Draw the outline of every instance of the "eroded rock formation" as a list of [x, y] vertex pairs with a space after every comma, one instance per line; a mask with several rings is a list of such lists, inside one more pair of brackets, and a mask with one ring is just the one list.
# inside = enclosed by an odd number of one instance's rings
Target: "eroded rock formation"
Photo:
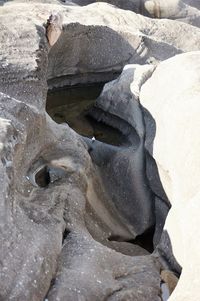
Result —
[[[2, 191], [0, 199], [0, 300], [36, 301], [45, 300], [89, 300], [139, 300], [161, 300], [160, 282], [168, 278], [161, 276], [161, 270], [166, 268], [178, 273], [183, 266], [181, 278], [170, 300], [191, 301], [198, 299], [198, 269], [194, 280], [190, 263], [198, 266], [198, 245], [190, 233], [198, 232], [198, 218], [195, 214], [198, 208], [198, 135], [193, 134], [198, 125], [198, 101], [200, 29], [178, 21], [147, 18], [130, 11], [125, 11], [104, 3], [96, 3], [82, 7], [56, 1], [3, 1], [0, 10], [0, 155], [0, 176]], [[81, 136], [67, 125], [55, 123], [46, 112], [46, 98], [48, 89], [70, 85], [100, 82], [114, 80], [106, 85], [90, 112], [94, 117], [119, 130], [126, 136], [126, 142], [121, 146], [113, 146]], [[135, 243], [145, 233], [152, 232], [152, 239], [157, 250], [151, 254]], [[187, 246], [192, 246], [195, 254], [193, 261], [187, 261], [190, 251]], [[171, 205], [164, 232], [162, 230], [168, 210]], [[51, 14], [62, 19], [52, 18], [47, 22]], [[186, 222], [187, 218], [193, 221], [188, 226]], [[172, 129], [173, 121], [177, 130]], [[184, 287], [188, 287], [186, 295]]]

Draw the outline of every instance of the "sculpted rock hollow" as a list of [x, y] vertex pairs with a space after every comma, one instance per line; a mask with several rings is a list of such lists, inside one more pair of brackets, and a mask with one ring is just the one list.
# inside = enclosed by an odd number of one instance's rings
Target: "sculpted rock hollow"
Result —
[[[68, 3], [54, 1], [1, 1], [0, 14], [0, 176], [2, 191], [0, 199], [0, 300], [38, 301], [43, 300], [110, 300], [161, 301], [161, 269], [165, 268], [159, 252], [151, 254], [135, 242], [149, 232], [159, 251], [166, 247], [166, 261], [174, 256], [174, 262], [166, 262], [169, 269], [174, 267], [175, 261], [184, 268], [177, 287], [170, 300], [183, 300], [183, 286], [187, 287], [186, 301], [198, 300], [198, 268], [194, 278], [193, 271], [187, 259], [190, 255], [188, 245], [194, 249], [194, 264], [199, 262], [198, 245], [190, 233], [198, 232], [198, 218], [196, 214], [198, 207], [198, 135], [193, 134], [198, 127], [198, 101], [200, 28], [172, 20], [151, 19], [127, 10], [123, 10], [105, 3], [95, 3], [82, 7]], [[105, 85], [102, 93], [91, 110], [92, 116], [119, 130], [125, 137], [125, 143], [120, 146], [110, 145], [81, 136], [67, 125], [55, 123], [46, 112], [47, 89], [69, 85], [103, 82], [115, 80]], [[159, 244], [162, 228], [171, 203], [172, 207], [165, 226], [175, 254], [170, 253], [163, 234]], [[46, 23], [51, 14], [59, 19], [51, 17], [46, 28]], [[185, 222], [188, 218], [192, 221], [189, 225]], [[181, 55], [167, 61], [176, 54]], [[174, 131], [172, 120], [177, 127]], [[194, 50], [198, 52], [182, 54]]]

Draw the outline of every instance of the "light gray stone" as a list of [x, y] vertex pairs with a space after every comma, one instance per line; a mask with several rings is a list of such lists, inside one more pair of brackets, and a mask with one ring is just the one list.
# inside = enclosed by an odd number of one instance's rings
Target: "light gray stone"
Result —
[[[199, 125], [199, 96], [200, 52], [193, 52], [185, 54], [179, 55], [160, 64], [154, 72], [152, 76], [143, 86], [141, 90], [140, 99], [142, 104], [148, 112], [146, 116], [146, 126], [148, 129], [153, 119], [156, 125], [156, 130], [153, 135], [155, 140], [150, 141], [146, 140], [146, 147], [156, 161], [161, 181], [172, 206], [167, 218], [164, 229], [169, 238], [169, 242], [173, 251], [176, 261], [182, 266], [183, 270], [179, 281], [177, 287], [169, 300], [197, 300], [199, 295], [199, 257], [198, 253], [199, 221], [198, 213], [199, 209], [199, 170], [198, 172], [199, 161], [200, 141], [198, 133]], [[167, 250], [167, 244], [163, 247]]]
[[195, 1], [193, 2], [189, 0], [188, 1], [178, 0], [146, 0], [144, 3], [144, 8], [147, 15], [153, 18], [166, 18], [183, 22], [188, 23], [194, 26], [199, 27], [200, 27], [200, 13], [198, 4]]

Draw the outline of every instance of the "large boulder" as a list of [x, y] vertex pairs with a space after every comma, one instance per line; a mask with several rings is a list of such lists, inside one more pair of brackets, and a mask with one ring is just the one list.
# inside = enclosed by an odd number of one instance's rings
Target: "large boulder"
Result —
[[[184, 267], [183, 276], [176, 292], [191, 278], [191, 267], [186, 261], [188, 254], [187, 243], [197, 250], [193, 236], [182, 236], [180, 245], [186, 253], [180, 254], [175, 231], [183, 230], [188, 231], [198, 226], [197, 216], [189, 226], [178, 224], [179, 228], [174, 226], [174, 220], [182, 220], [178, 212], [190, 218], [198, 206], [197, 198], [192, 202], [198, 192], [197, 186], [198, 172], [195, 163], [187, 153], [191, 148], [186, 147], [183, 151], [171, 151], [170, 146], [180, 139], [179, 132], [175, 130], [171, 136], [166, 134], [166, 148], [173, 164], [158, 153], [154, 156], [151, 143], [154, 123], [150, 119], [150, 125], [145, 130], [138, 101], [141, 86], [145, 86], [141, 97], [143, 106], [148, 107], [148, 101], [156, 98], [156, 102], [162, 98], [157, 89], [157, 80], [162, 82], [162, 91], [172, 99], [175, 96], [169, 93], [177, 88], [176, 78], [182, 79], [180, 90], [181, 100], [192, 99], [192, 110], [197, 114], [195, 92], [191, 83], [198, 83], [199, 54], [189, 54], [177, 60], [178, 75], [170, 67], [164, 71], [168, 76], [164, 86], [162, 69], [165, 63], [156, 69], [147, 63], [157, 64], [175, 54], [200, 49], [200, 30], [187, 24], [169, 20], [155, 20], [147, 18], [130, 11], [124, 11], [104, 3], [96, 3], [84, 7], [63, 5], [54, 0], [53, 4], [25, 1], [9, 1], [2, 6], [0, 12], [1, 45], [0, 60], [0, 143], [1, 169], [0, 176], [2, 191], [0, 198], [0, 246], [0, 300], [40, 301], [46, 298], [50, 300], [76, 300], [80, 299], [93, 300], [160, 300], [160, 266], [157, 259], [140, 248], [131, 247], [131, 242], [139, 235], [145, 234], [157, 221], [154, 217], [164, 209], [159, 209], [160, 199], [168, 204], [168, 197], [174, 207], [166, 223], [166, 228], [174, 248], [177, 261]], [[96, 141], [91, 150], [91, 139], [84, 139], [65, 124], [58, 125], [47, 114], [45, 108], [48, 88], [70, 84], [103, 81], [114, 78], [127, 63], [139, 63], [144, 66], [132, 67], [133, 77], [121, 75], [123, 99], [130, 111], [123, 111], [124, 104], [113, 89], [110, 99], [104, 90], [106, 97], [99, 98], [99, 103], [110, 114], [105, 116], [114, 126], [119, 119], [120, 130], [126, 135], [127, 145], [122, 149]], [[52, 28], [53, 41], [49, 37], [47, 20], [53, 10], [64, 19], [57, 36]], [[194, 127], [198, 125], [196, 117], [186, 133], [184, 132], [181, 139], [188, 143], [198, 143], [198, 139], [189, 141]], [[157, 183], [158, 173], [166, 167], [161, 178], [167, 197]], [[197, 294], [198, 287], [191, 280], [194, 290], [188, 289], [188, 299]], [[152, 73], [156, 79], [152, 87], [143, 83]], [[152, 170], [153, 180], [147, 183], [148, 165]], [[195, 179], [189, 183], [185, 179], [190, 171]], [[187, 164], [178, 163], [188, 155], [190, 170]], [[162, 149], [162, 137], [154, 141]], [[148, 151], [145, 167], [144, 160], [145, 146]], [[146, 105], [145, 90], [148, 89], [148, 100]], [[138, 212], [138, 217], [132, 206], [132, 200]], [[106, 107], [106, 98], [110, 101], [110, 108]], [[170, 84], [170, 91], [165, 87], [168, 80]], [[196, 206], [190, 208], [188, 199]], [[126, 255], [144, 255], [136, 258]], [[183, 118], [189, 111], [185, 107]], [[156, 122], [161, 123], [157, 112]], [[158, 221], [164, 221], [161, 213]], [[112, 99], [117, 99], [116, 104], [112, 104]], [[158, 172], [154, 163], [158, 162]], [[166, 126], [171, 125], [167, 119]], [[123, 184], [122, 178], [128, 180]], [[115, 84], [119, 87], [119, 79]], [[127, 96], [125, 90], [129, 89]]]
[[[128, 1], [120, 0], [101, 0], [97, 1], [93, 0], [73, 0], [73, 4], [83, 6], [93, 3], [98, 2], [105, 2], [113, 5], [119, 8], [126, 10], [130, 10], [136, 13], [153, 18], [166, 18], [176, 20], [183, 22], [188, 23], [194, 26], [200, 27], [200, 15], [199, 8], [200, 10], [200, 5], [198, 0], [126, 0]], [[63, 0], [63, 3], [68, 4], [68, 1]]]
[[[131, 63], [137, 63], [142, 64], [151, 63], [155, 64], [179, 53], [195, 50], [199, 50], [200, 45], [199, 40], [200, 30], [183, 23], [169, 20], [157, 20], [149, 19], [130, 11], [121, 10], [105, 3], [96, 3], [83, 7], [74, 7], [62, 8], [64, 16], [63, 33], [55, 46], [51, 48], [49, 55], [48, 80], [50, 86], [79, 83], [84, 82], [104, 81], [112, 79], [121, 71], [124, 65]], [[99, 12], [97, 16], [96, 11]]]
[[[131, 10], [137, 13], [139, 13], [141, 12], [143, 7], [144, 7], [143, 2], [145, 1], [139, 0], [126, 0], [128, 1], [120, 0], [84, 0], [73, 0], [73, 4], [74, 3], [78, 5], [82, 6], [97, 2], [105, 2], [113, 5], [122, 9], [129, 10]], [[63, 1], [66, 5], [67, 1], [66, 0], [62, 0], [62, 3]]]
[[[68, 71], [73, 67], [66, 62], [66, 69], [61, 66], [60, 71], [56, 62], [60, 57], [57, 51], [52, 55], [46, 35], [46, 21], [54, 8], [65, 16], [64, 31], [67, 35], [68, 22], [75, 36], [78, 31], [72, 29], [74, 20], [79, 29], [85, 28], [90, 29], [84, 16], [86, 25], [79, 24], [81, 9], [71, 11], [60, 5], [9, 3], [2, 7], [0, 11], [1, 44], [0, 63], [0, 177], [1, 184], [0, 207], [0, 300], [38, 301], [45, 300], [99, 300], [136, 300], [141, 301], [149, 299], [160, 301], [160, 265], [156, 259], [141, 248], [131, 248], [131, 243], [120, 246], [120, 242], [109, 244], [109, 237], [134, 238], [133, 226], [127, 216], [112, 204], [98, 167], [92, 159], [86, 142], [66, 124], [58, 125], [48, 115], [45, 110], [47, 91], [47, 73], [54, 77], [64, 74], [73, 75]], [[97, 60], [93, 63], [86, 50], [86, 55], [81, 57], [86, 64], [83, 73], [96, 66]], [[124, 63], [124, 58], [117, 57], [121, 67]], [[91, 9], [88, 14], [96, 14], [96, 9]], [[89, 24], [98, 32], [98, 26]], [[132, 257], [141, 254], [146, 256]], [[107, 148], [101, 147], [105, 153]], [[88, 60], [91, 65], [87, 68]], [[101, 67], [97, 66], [97, 73]], [[79, 68], [76, 74], [81, 73]], [[107, 27], [101, 26], [106, 31]]]
[[[1, 248], [0, 252], [1, 264], [1, 300], [43, 300], [48, 293], [47, 299], [74, 300], [80, 297], [90, 300], [100, 300], [104, 298], [119, 300], [126, 298], [144, 301], [150, 293], [152, 299], [159, 300], [159, 287], [160, 283], [159, 266], [151, 256], [134, 258], [122, 254], [119, 247], [118, 253], [98, 242], [90, 235], [86, 225], [90, 223], [92, 228], [102, 236], [115, 235], [119, 233], [127, 233], [126, 226], [119, 222], [116, 215], [112, 215], [112, 211], [104, 207], [103, 193], [103, 186], [98, 185], [98, 194], [94, 185], [89, 184], [97, 177], [86, 147], [79, 136], [66, 125], [56, 125], [45, 113], [33, 98], [32, 106], [2, 93], [1, 94], [1, 180], [3, 189], [1, 196], [1, 222], [0, 226], [1, 236]], [[98, 216], [95, 220], [90, 215], [96, 211]], [[142, 294], [135, 296], [138, 289]], [[141, 277], [141, 270], [145, 271]], [[40, 177], [36, 178], [39, 171]], [[94, 200], [95, 191], [97, 195]]]
[[[163, 243], [161, 238], [162, 249], [166, 253], [167, 248], [173, 250], [173, 254], [178, 264], [182, 265], [183, 271], [177, 287], [170, 300], [182, 301], [185, 300], [198, 300], [199, 296], [199, 247], [198, 243], [200, 234], [199, 229], [200, 226], [198, 213], [199, 211], [199, 168], [200, 160], [199, 156], [200, 148], [200, 141], [198, 133], [199, 126], [199, 117], [200, 107], [199, 102], [200, 52], [192, 52], [185, 54], [179, 55], [160, 64], [154, 72], [152, 76], [143, 86], [141, 90], [140, 99], [141, 103], [144, 108], [144, 116], [147, 129], [145, 146], [150, 156], [153, 157], [157, 165], [161, 182], [172, 206], [167, 218], [164, 229], [163, 238], [166, 241]], [[153, 178], [153, 170], [151, 172]]]
[[198, 5], [196, 1], [193, 2], [189, 0], [184, 1], [182, 0], [145, 0], [143, 6], [144, 6], [143, 11], [144, 14], [150, 17], [155, 18], [166, 18], [183, 22], [188, 23], [194, 26], [199, 27], [200, 27], [200, 18], [199, 3]]
[[[40, 41], [40, 48], [46, 49], [42, 44], [45, 40], [45, 25], [48, 18], [52, 11], [59, 13], [63, 16], [63, 29], [59, 39], [54, 46], [49, 48], [48, 65], [47, 76], [49, 87], [81, 83], [100, 81], [107, 81], [116, 77], [127, 63], [137, 63], [142, 64], [151, 63], [155, 64], [179, 53], [200, 49], [200, 29], [191, 26], [183, 23], [170, 20], [165, 20], [149, 19], [130, 11], [125, 11], [105, 3], [95, 3], [83, 7], [60, 4], [37, 3], [23, 2], [13, 1], [15, 2], [6, 2], [2, 8], [1, 24], [2, 32], [1, 38], [2, 52], [2, 60], [5, 65], [4, 53], [9, 44], [11, 50], [7, 55], [12, 61], [24, 66], [25, 69], [28, 68], [28, 60], [34, 50], [34, 41], [40, 37], [44, 37]], [[29, 50], [31, 54], [19, 62], [19, 53], [23, 52], [22, 46], [23, 42], [27, 45], [33, 43], [32, 51], [27, 47], [27, 54]], [[13, 38], [4, 43], [5, 36], [4, 32], [12, 32]], [[20, 39], [14, 38], [20, 31], [24, 32], [28, 32], [28, 35], [20, 35]], [[14, 78], [17, 71], [13, 70], [12, 74], [12, 78]], [[12, 27], [10, 27], [9, 18], [12, 18]], [[15, 91], [13, 95], [20, 89], [13, 89], [9, 92]], [[30, 13], [27, 15], [27, 8]]]

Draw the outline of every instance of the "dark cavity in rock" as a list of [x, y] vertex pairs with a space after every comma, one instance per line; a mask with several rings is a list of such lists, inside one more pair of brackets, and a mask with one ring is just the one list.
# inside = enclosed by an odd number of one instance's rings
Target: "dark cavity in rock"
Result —
[[47, 166], [45, 166], [39, 170], [35, 175], [35, 180], [36, 184], [40, 187], [47, 187], [50, 183], [50, 177], [49, 170]]
[[71, 232], [67, 229], [65, 229], [63, 233], [62, 242], [62, 244], [64, 244], [65, 240], [70, 233]]
[[116, 145], [118, 146], [123, 144], [126, 140], [123, 134], [118, 130], [111, 127], [100, 121], [98, 121], [94, 118], [89, 113], [95, 102], [95, 100], [101, 92], [104, 84], [95, 84], [97, 85], [82, 86], [68, 87], [51, 91], [49, 91], [47, 98], [47, 102], [46, 109], [48, 113], [52, 118], [52, 119], [58, 123], [66, 123], [78, 133], [83, 136], [92, 138], [94, 136], [98, 140], [108, 144]]
[[107, 239], [110, 241], [118, 241], [125, 242], [140, 246], [141, 247], [146, 250], [150, 253], [154, 252], [153, 239], [154, 232], [155, 230], [153, 226], [152, 228], [148, 230], [142, 234], [137, 236], [135, 239], [131, 240], [124, 240], [120, 238], [122, 237], [116, 236], [111, 236]]

